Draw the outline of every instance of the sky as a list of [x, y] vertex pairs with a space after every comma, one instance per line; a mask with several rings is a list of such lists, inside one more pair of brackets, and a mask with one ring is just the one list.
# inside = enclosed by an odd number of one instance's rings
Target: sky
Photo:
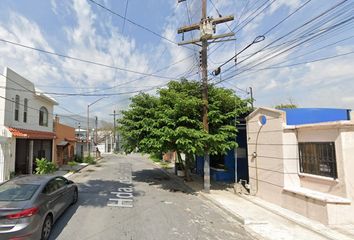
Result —
[[[175, 0], [68, 0], [2, 0], [0, 11], [0, 72], [7, 66], [34, 83], [36, 87], [49, 94], [59, 102], [54, 111], [61, 116], [73, 114], [85, 115], [89, 104], [91, 116], [97, 116], [102, 120], [111, 121], [113, 111], [117, 112], [128, 108], [129, 98], [140, 92], [155, 94], [157, 89], [163, 87], [171, 80], [183, 77], [200, 81], [199, 61], [198, 56], [199, 46], [193, 45], [179, 46], [175, 43], [182, 41], [182, 36], [177, 33], [177, 28], [192, 23], [199, 23], [201, 16], [201, 0], [189, 0], [179, 3]], [[292, 0], [207, 0], [207, 7], [208, 16], [215, 18], [228, 15], [235, 15], [235, 21], [217, 25], [215, 34], [234, 32], [235, 37], [223, 39], [228, 41], [210, 43], [208, 50], [208, 62], [209, 82], [219, 86], [232, 89], [242, 98], [250, 98], [249, 88], [252, 87], [255, 106], [273, 107], [278, 104], [293, 103], [301, 107], [330, 107], [354, 109], [354, 69], [351, 65], [354, 61], [354, 18], [354, 1]], [[237, 54], [237, 62], [233, 60], [221, 67], [221, 75], [213, 76], [213, 70]], [[198, 30], [184, 34], [184, 40], [199, 38]], [[15, 45], [20, 44], [60, 55], [49, 54]], [[258, 43], [251, 44], [257, 36], [264, 36], [264, 40]], [[10, 41], [15, 44], [7, 43], [1, 40]], [[78, 61], [71, 58], [84, 60]]]

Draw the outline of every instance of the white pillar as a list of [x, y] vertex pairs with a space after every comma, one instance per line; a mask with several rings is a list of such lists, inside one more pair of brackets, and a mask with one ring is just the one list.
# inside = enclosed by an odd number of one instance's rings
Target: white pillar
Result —
[[29, 164], [28, 169], [29, 169], [29, 173], [32, 174], [33, 170], [33, 148], [34, 142], [35, 141], [31, 140], [29, 142], [29, 154], [28, 152], [29, 156], [28, 155], [29, 162], [28, 160]]

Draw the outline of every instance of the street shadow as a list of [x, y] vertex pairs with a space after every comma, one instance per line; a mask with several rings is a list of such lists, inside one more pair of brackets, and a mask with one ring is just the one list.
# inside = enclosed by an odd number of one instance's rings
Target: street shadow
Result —
[[116, 197], [110, 192], [117, 192], [119, 188], [124, 188], [133, 187], [133, 184], [122, 183], [118, 181], [104, 180], [97, 179], [95, 180], [90, 180], [84, 183], [77, 184], [79, 189], [80, 200], [79, 205], [85, 207], [87, 206], [92, 207], [106, 207], [110, 198]]
[[151, 186], [154, 186], [167, 191], [172, 192], [188, 194], [196, 194], [196, 191], [184, 184], [182, 179], [178, 179], [177, 177], [172, 177], [163, 172], [159, 169], [157, 168], [153, 168], [155, 169], [146, 169], [138, 171], [134, 171], [133, 174], [133, 182], [141, 182], [146, 183]]
[[[191, 181], [185, 181], [185, 179], [177, 176], [173, 174], [173, 169], [167, 170], [168, 174], [158, 168], [148, 169], [133, 172], [133, 181], [138, 182], [143, 182], [148, 184], [151, 186], [155, 186], [161, 189], [171, 192], [179, 192], [187, 194], [195, 194], [198, 192], [203, 191], [204, 187], [203, 181], [203, 177], [195, 174], [191, 174]], [[219, 182], [211, 181], [210, 190], [224, 190], [228, 189], [233, 188], [233, 183]]]
[[79, 206], [80, 202], [80, 200], [78, 200], [78, 202], [74, 205], [73, 205], [66, 209], [66, 210], [57, 220], [54, 224], [52, 230], [49, 240], [56, 240], [63, 230], [67, 225], [72, 217], [76, 212]]

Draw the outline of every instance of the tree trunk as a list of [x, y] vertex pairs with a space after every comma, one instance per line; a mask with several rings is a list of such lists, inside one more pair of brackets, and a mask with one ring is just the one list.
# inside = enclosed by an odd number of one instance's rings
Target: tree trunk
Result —
[[185, 180], [188, 181], [192, 181], [191, 175], [190, 174], [191, 164], [193, 163], [194, 157], [192, 154], [186, 154], [185, 165]]
[[175, 173], [177, 176], [177, 170], [181, 170], [179, 169], [178, 169], [181, 165], [183, 168], [183, 164], [180, 152], [178, 151], [176, 151], [177, 155], [177, 158], [175, 162]]

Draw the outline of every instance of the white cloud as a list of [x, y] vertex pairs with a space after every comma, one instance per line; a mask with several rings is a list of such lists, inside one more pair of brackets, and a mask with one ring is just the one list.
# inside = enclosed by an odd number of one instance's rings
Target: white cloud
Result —
[[[0, 45], [0, 53], [3, 57], [0, 60], [0, 65], [3, 67], [8, 67], [12, 68], [19, 73], [35, 83], [47, 84], [54, 78], [58, 78], [59, 76], [57, 69], [50, 65], [46, 64], [49, 59], [42, 54], [31, 50], [8, 44], [2, 43]], [[53, 51], [53, 50], [45, 39], [40, 29], [36, 24], [17, 14], [12, 12], [7, 23], [0, 23], [0, 37], [4, 39], [37, 48], [44, 49], [48, 51]]]

